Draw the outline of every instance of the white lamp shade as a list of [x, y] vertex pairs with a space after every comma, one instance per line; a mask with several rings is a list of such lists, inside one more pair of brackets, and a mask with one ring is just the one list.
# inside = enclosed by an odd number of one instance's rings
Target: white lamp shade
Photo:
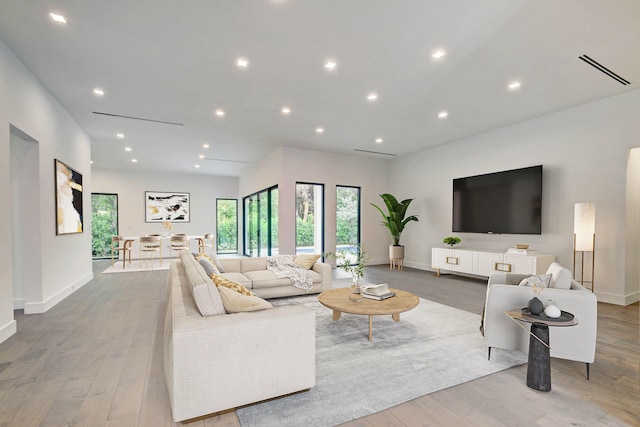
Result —
[[574, 227], [575, 241], [575, 251], [594, 251], [595, 219], [595, 203], [576, 203], [575, 206]]

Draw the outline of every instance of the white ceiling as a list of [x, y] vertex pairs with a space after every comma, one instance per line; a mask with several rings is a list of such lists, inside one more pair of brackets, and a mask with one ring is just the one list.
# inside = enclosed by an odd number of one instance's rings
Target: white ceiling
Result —
[[[402, 155], [638, 88], [640, 80], [640, 0], [397, 0], [180, 0], [0, 0], [0, 37], [91, 136], [94, 167], [230, 175], [240, 175], [248, 164], [198, 159], [198, 155], [233, 161], [256, 162], [279, 145], [370, 156], [380, 155], [356, 153], [355, 149]], [[624, 86], [579, 60], [584, 53], [632, 83]], [[99, 112], [182, 124], [182, 126], [93, 114]], [[66, 15], [70, 25], [55, 24], [47, 15], [53, 11]], [[234, 63], [241, 55], [251, 62], [245, 71]], [[328, 58], [339, 63], [332, 73], [322, 68]], [[446, 57], [436, 61], [430, 56], [438, 48], [446, 50]], [[370, 103], [365, 98], [371, 90], [379, 94], [378, 100]], [[513, 92], [506, 86], [517, 79], [523, 85]], [[101, 99], [91, 93], [98, 86], [106, 93]], [[292, 109], [290, 116], [281, 115], [283, 105]], [[217, 107], [227, 112], [223, 118], [215, 117]], [[437, 117], [444, 109], [450, 114], [445, 120]], [[125, 134], [123, 141], [115, 137], [118, 131]], [[316, 127], [324, 127], [324, 134], [316, 134]]]

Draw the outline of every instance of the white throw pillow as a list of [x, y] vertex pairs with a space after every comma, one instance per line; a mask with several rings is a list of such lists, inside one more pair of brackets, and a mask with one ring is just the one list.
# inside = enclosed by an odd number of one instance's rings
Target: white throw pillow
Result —
[[542, 288], [547, 288], [549, 287], [552, 276], [551, 274], [532, 276], [522, 279], [518, 286], [527, 286], [534, 287], [534, 286]]
[[571, 288], [571, 272], [567, 269], [563, 267], [558, 263], [554, 261], [548, 269], [547, 274], [552, 274], [551, 281], [549, 287], [559, 289], [567, 289], [567, 290]]

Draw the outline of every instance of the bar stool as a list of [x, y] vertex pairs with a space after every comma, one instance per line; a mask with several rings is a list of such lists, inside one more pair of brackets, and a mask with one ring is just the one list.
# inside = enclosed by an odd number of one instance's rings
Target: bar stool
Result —
[[[196, 238], [198, 242], [199, 253], [202, 254], [202, 253], [206, 253], [206, 248], [211, 248], [211, 253], [213, 257], [214, 253], [214, 235], [212, 234], [205, 234], [204, 237], [200, 237]], [[207, 240], [210, 240], [210, 243], [207, 243]]]
[[186, 249], [189, 250], [189, 237], [183, 234], [173, 234], [170, 239], [170, 257], [174, 256], [173, 255], [173, 250], [177, 251]]
[[[119, 236], [112, 236], [111, 258], [112, 262], [112, 267], [114, 266], [115, 260], [119, 260], [120, 252], [124, 253], [123, 254], [123, 270], [126, 266], [126, 262], [127, 254], [128, 252], [129, 264], [131, 264], [131, 247], [134, 240], [126, 240]], [[119, 246], [122, 241], [123, 245]]]
[[151, 269], [153, 269], [153, 262], [155, 253], [160, 253], [160, 238], [156, 236], [144, 236], [139, 238], [140, 244], [140, 264], [142, 267], [142, 262], [144, 258], [145, 264], [145, 268], [147, 268], [149, 259], [151, 260]]

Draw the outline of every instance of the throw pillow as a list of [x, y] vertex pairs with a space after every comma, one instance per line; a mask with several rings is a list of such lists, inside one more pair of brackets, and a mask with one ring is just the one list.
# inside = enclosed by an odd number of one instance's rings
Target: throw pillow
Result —
[[540, 275], [527, 277], [522, 280], [519, 284], [519, 286], [528, 286], [542, 288], [547, 288], [549, 287], [552, 276], [551, 274], [546, 274], [544, 275]]
[[213, 265], [209, 259], [204, 257], [201, 257], [197, 259], [197, 260], [202, 267], [203, 267], [208, 277], [211, 277], [213, 273], [214, 274], [218, 274], [220, 273], [218, 269], [217, 269], [215, 265]]
[[571, 272], [558, 263], [554, 261], [551, 265], [547, 271], [547, 273], [552, 275], [551, 281], [549, 287], [553, 288], [562, 289], [567, 289], [567, 290], [571, 288]]
[[223, 273], [225, 271], [217, 258], [218, 257], [211, 257], [207, 254], [206, 253], [202, 253], [200, 254], [194, 254], [196, 260], [200, 260], [201, 258], [205, 258], [209, 260], [213, 265], [215, 265], [219, 272]]
[[308, 270], [312, 268], [315, 263], [321, 256], [317, 254], [301, 254], [297, 255], [293, 262], [295, 264]]
[[222, 286], [218, 288], [220, 292], [224, 306], [228, 313], [244, 312], [268, 309], [273, 307], [269, 302], [256, 296], [243, 295], [237, 292]]
[[255, 294], [244, 286], [240, 284], [231, 281], [217, 274], [212, 274], [211, 278], [214, 284], [218, 287], [224, 287], [232, 290], [241, 294], [251, 296], [255, 296]]

